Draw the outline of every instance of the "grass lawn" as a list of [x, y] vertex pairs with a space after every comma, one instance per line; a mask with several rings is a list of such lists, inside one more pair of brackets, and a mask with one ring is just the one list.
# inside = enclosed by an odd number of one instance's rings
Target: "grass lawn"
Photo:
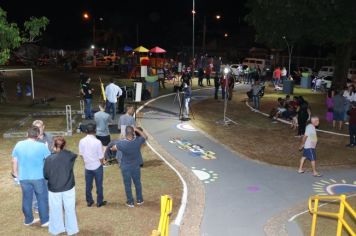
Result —
[[[199, 128], [203, 130], [224, 144], [246, 157], [263, 162], [281, 166], [288, 166], [297, 168], [301, 154], [298, 149], [301, 140], [295, 137], [296, 131], [291, 130], [289, 126], [281, 123], [272, 124], [270, 119], [251, 111], [245, 104], [245, 100], [246, 96], [245, 92], [235, 92], [233, 99], [228, 104], [227, 116], [238, 123], [238, 125], [223, 126], [215, 125], [215, 122], [223, 118], [223, 100], [216, 101], [212, 98], [195, 103], [193, 107], [195, 118], [192, 122]], [[321, 167], [352, 166], [356, 166], [356, 150], [345, 148], [345, 146], [348, 142], [348, 137], [343, 137], [322, 133], [318, 133], [319, 141], [317, 151], [318, 158], [317, 165]], [[325, 110], [324, 105], [324, 95], [316, 94], [297, 89], [295, 94], [302, 94], [306, 93], [305, 98], [310, 102], [313, 113], [324, 117]], [[286, 96], [282, 94], [270, 94], [268, 89], [261, 103], [262, 111], [269, 113], [270, 109], [275, 100], [280, 96]], [[325, 123], [322, 117], [320, 127], [321, 129], [330, 129], [330, 125]]]
[[[317, 220], [316, 233], [316, 235], [331, 236], [336, 236], [337, 221], [336, 219], [319, 216]], [[301, 227], [303, 231], [304, 235], [310, 235], [311, 226], [312, 220], [312, 215], [309, 213], [305, 213], [296, 219], [298, 223]], [[337, 213], [339, 208], [339, 204], [337, 202], [333, 202], [319, 208], [319, 210], [329, 212]], [[356, 227], [356, 222], [354, 218], [353, 221], [350, 215], [345, 213], [345, 221], [349, 224], [351, 228], [355, 231]], [[356, 198], [355, 196], [347, 199], [348, 202], [351, 206], [352, 207], [356, 206]], [[342, 235], [349, 235], [344, 228]]]
[[[107, 167], [104, 171], [104, 198], [109, 202], [107, 206], [100, 208], [87, 208], [85, 198], [84, 165], [82, 158], [78, 158], [75, 165], [76, 193], [76, 199], [77, 213], [80, 231], [79, 235], [149, 235], [153, 229], [157, 228], [160, 215], [160, 196], [166, 194], [173, 196], [173, 216], [177, 213], [180, 203], [182, 186], [175, 173], [164, 164], [148, 147], [144, 146], [142, 150], [145, 164], [142, 173], [143, 194], [145, 202], [144, 206], [136, 207], [132, 209], [125, 206], [126, 199], [120, 170], [117, 165]], [[9, 104], [0, 105], [0, 170], [1, 182], [0, 195], [2, 199], [0, 206], [3, 212], [0, 223], [3, 227], [0, 231], [0, 235], [48, 235], [47, 229], [43, 229], [37, 226], [31, 227], [23, 227], [23, 215], [21, 209], [21, 190], [19, 186], [15, 186], [10, 175], [11, 169], [11, 151], [18, 139], [2, 139], [2, 132], [14, 127], [17, 121], [36, 111], [47, 110], [64, 110], [65, 104], [71, 104], [73, 109], [79, 109], [78, 89], [79, 79], [78, 73], [66, 73], [53, 68], [39, 69], [34, 72], [37, 85], [36, 93], [38, 97], [49, 96], [54, 96], [58, 98], [47, 107], [30, 107], [30, 100], [16, 101], [14, 97], [9, 94]], [[51, 118], [42, 116], [48, 130], [65, 130], [65, 118], [58, 116]], [[78, 153], [78, 142], [85, 134], [75, 134], [70, 137], [66, 137], [69, 150]], [[115, 75], [111, 72], [90, 70], [86, 73], [95, 78], [100, 75], [105, 82]], [[6, 81], [6, 87], [15, 86], [14, 81]], [[121, 78], [119, 83], [129, 84], [133, 82]], [[93, 85], [99, 91], [98, 82]], [[117, 139], [118, 135], [112, 135], [112, 139]], [[96, 196], [94, 186], [93, 194], [94, 200]], [[26, 127], [22, 127], [19, 131], [24, 131]]]

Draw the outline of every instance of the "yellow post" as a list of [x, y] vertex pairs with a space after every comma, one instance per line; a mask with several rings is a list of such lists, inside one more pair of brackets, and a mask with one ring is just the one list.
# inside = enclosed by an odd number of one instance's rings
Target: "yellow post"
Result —
[[318, 208], [318, 204], [319, 200], [317, 197], [314, 201], [313, 216], [312, 220], [311, 233], [310, 235], [313, 236], [315, 236], [316, 228], [317, 214]]
[[337, 231], [336, 236], [341, 236], [343, 227], [343, 223], [342, 221], [344, 217], [345, 205], [344, 205], [346, 198], [346, 196], [345, 195], [341, 195], [340, 198], [340, 206], [338, 216], [338, 220]]
[[101, 90], [102, 96], [104, 101], [106, 101], [106, 96], [105, 92], [104, 85], [102, 82], [101, 78], [99, 76]]

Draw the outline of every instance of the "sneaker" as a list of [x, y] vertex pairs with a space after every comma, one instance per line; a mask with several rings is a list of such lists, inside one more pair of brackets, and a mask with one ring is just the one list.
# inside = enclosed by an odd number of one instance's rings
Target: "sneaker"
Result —
[[103, 201], [101, 204], [97, 204], [97, 206], [98, 208], [106, 205], [107, 203], [107, 201]]
[[48, 227], [49, 225], [49, 221], [41, 225], [41, 227]]
[[137, 201], [137, 205], [139, 205], [139, 206], [144, 204], [144, 203], [143, 199], [142, 201]]
[[34, 209], [34, 213], [38, 214], [39, 212], [39, 210], [38, 209]]
[[26, 223], [28, 224], [24, 223], [25, 226], [29, 226], [38, 222], [40, 221], [38, 220], [40, 219], [37, 218], [33, 219], [34, 220], [30, 223]]
[[134, 208], [134, 204], [129, 202], [126, 202], [126, 205], [131, 208]]
[[90, 207], [95, 203], [93, 202], [88, 202], [87, 205], [89, 207]]

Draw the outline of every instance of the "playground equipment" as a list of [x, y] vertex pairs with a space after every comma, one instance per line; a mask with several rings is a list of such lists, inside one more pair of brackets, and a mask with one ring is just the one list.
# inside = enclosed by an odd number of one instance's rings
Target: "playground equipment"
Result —
[[169, 234], [169, 228], [170, 218], [172, 214], [172, 208], [173, 202], [171, 197], [167, 195], [163, 195], [165, 196], [161, 196], [161, 214], [158, 228], [157, 230], [153, 230], [151, 236], [168, 236]]
[[[316, 231], [316, 227], [317, 217], [320, 216], [337, 219], [337, 229], [336, 236], [342, 236], [343, 227], [350, 235], [355, 236], [356, 233], [345, 220], [345, 209], [349, 214], [355, 223], [356, 217], [356, 212], [350, 205], [346, 200], [346, 195], [334, 196], [321, 196], [317, 195], [309, 198], [308, 205], [310, 213], [313, 215], [312, 221], [311, 232], [310, 236], [315, 236]], [[333, 202], [338, 201], [340, 205], [339, 210], [337, 213], [322, 211], [319, 210], [319, 201], [326, 202]], [[312, 202], [315, 204], [312, 206]]]

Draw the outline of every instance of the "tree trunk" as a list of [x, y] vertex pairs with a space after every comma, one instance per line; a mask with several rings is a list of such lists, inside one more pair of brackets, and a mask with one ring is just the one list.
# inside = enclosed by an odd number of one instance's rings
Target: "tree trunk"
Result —
[[353, 47], [352, 43], [343, 43], [345, 44], [340, 44], [336, 46], [335, 61], [335, 67], [334, 76], [333, 87], [338, 90], [342, 90], [346, 86], [347, 80], [348, 68], [349, 70], [351, 60], [351, 56]]

